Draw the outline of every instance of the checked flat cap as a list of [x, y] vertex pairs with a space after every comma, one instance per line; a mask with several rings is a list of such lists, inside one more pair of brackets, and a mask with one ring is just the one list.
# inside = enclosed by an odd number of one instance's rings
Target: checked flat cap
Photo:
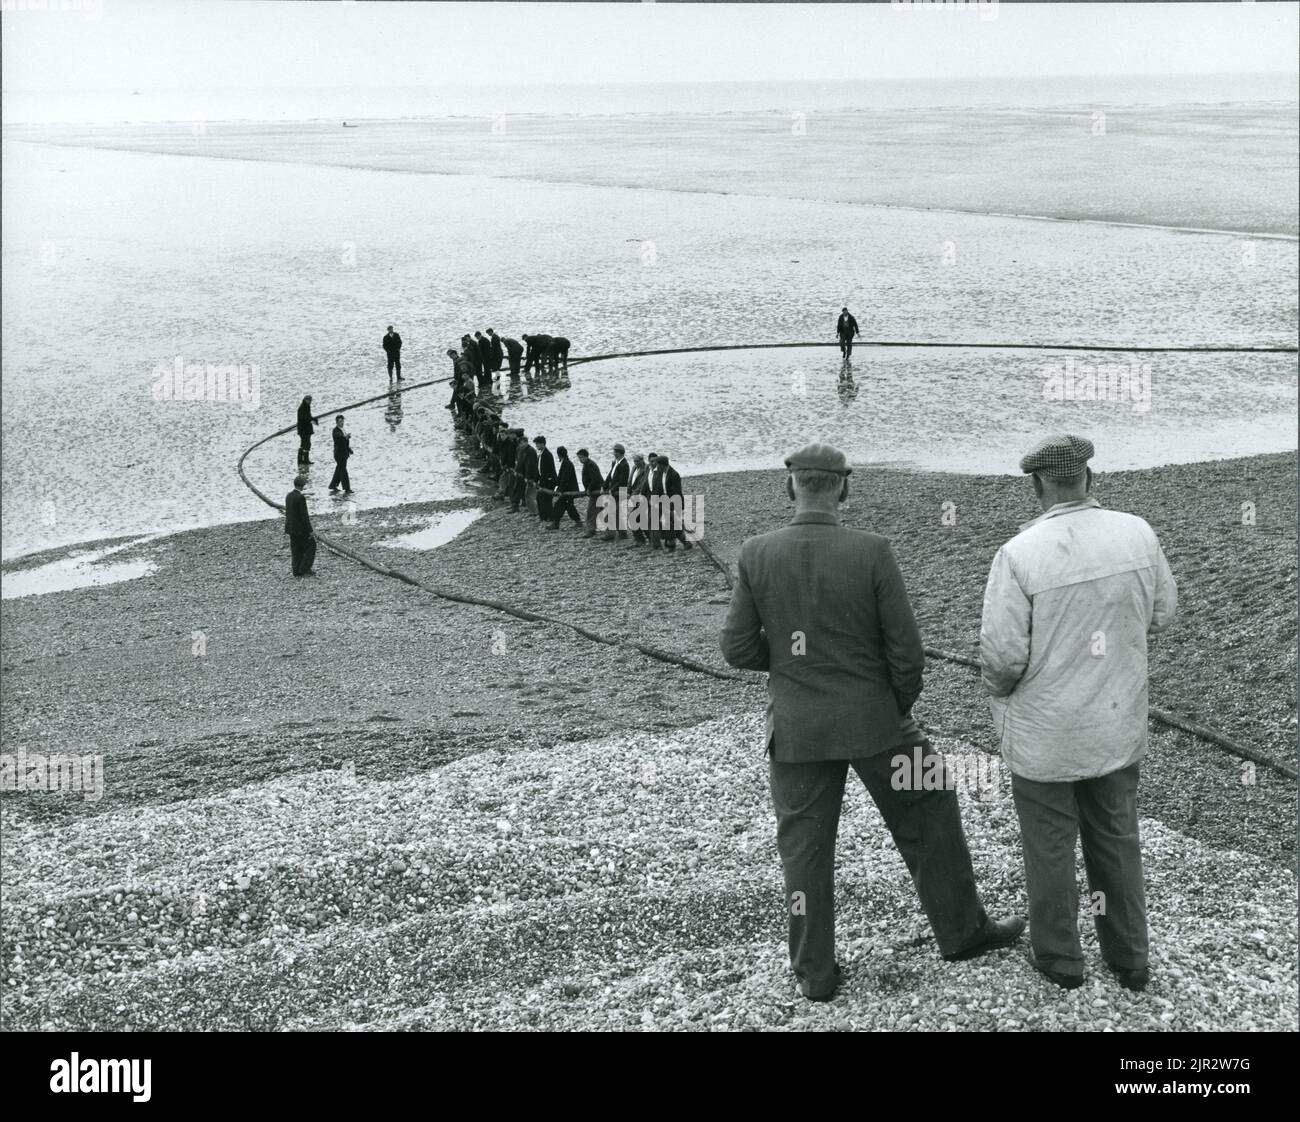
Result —
[[844, 453], [829, 444], [810, 444], [786, 457], [784, 461], [785, 465], [792, 470], [818, 470], [837, 473], [846, 476], [852, 472]]
[[1085, 469], [1087, 462], [1094, 454], [1094, 446], [1088, 439], [1074, 435], [1054, 435], [1045, 439], [1020, 460], [1020, 468], [1025, 474], [1039, 472], [1052, 478], [1069, 478], [1077, 475]]

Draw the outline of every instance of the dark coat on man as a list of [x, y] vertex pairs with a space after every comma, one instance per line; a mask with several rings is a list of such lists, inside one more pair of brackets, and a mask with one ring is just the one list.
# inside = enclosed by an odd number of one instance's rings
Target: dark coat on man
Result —
[[627, 486], [630, 474], [630, 464], [625, 456], [616, 461], [611, 467], [604, 480], [605, 489], [610, 493], [616, 495]]
[[530, 443], [524, 443], [518, 455], [516, 462], [516, 468], [526, 482], [536, 484], [539, 479], [539, 471], [538, 456], [535, 448]]
[[285, 501], [285, 533], [292, 538], [301, 540], [311, 537], [314, 532], [309, 515], [306, 497], [299, 489], [295, 488], [287, 494]]
[[316, 422], [312, 415], [309, 402], [303, 401], [298, 408], [296, 425], [298, 435], [302, 437], [312, 437]]
[[581, 476], [582, 490], [591, 495], [597, 495], [601, 493], [603, 488], [603, 479], [595, 461], [589, 458], [583, 463]]
[[503, 344], [500, 336], [493, 334], [488, 337], [490, 342], [491, 354], [491, 369], [494, 371], [499, 371], [503, 363]]
[[850, 313], [842, 312], [838, 318], [836, 328], [837, 336], [842, 339], [849, 339], [860, 334], [856, 320]]
[[346, 461], [352, 453], [350, 445], [350, 437], [345, 434], [342, 429], [337, 426], [332, 429], [334, 460], [341, 463]]
[[481, 371], [488, 372], [493, 371], [492, 360], [492, 344], [489, 338], [480, 334], [476, 334], [475, 341], [478, 352]]
[[537, 453], [538, 463], [538, 480], [540, 485], [553, 490], [557, 481], [555, 458], [552, 452], [548, 448], [543, 448]]
[[570, 459], [564, 458], [559, 461], [556, 489], [563, 493], [570, 493], [578, 491], [578, 485], [576, 467]]
[[394, 331], [383, 336], [382, 341], [382, 346], [389, 358], [394, 359], [400, 358], [400, 351], [402, 346], [402, 342], [400, 334]]
[[746, 540], [741, 549], [731, 603], [721, 639], [722, 652], [729, 665], [768, 672], [767, 742], [781, 763], [864, 758], [898, 748], [909, 740], [910, 712], [921, 691], [926, 655], [900, 570], [888, 540], [880, 535], [843, 526], [835, 513], [800, 513], [784, 528]]

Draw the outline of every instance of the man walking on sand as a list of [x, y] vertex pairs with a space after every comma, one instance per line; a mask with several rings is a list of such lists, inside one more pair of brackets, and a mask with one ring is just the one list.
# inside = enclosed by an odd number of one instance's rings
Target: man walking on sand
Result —
[[1148, 982], [1148, 936], [1136, 799], [1140, 761], [1146, 753], [1148, 728], [1147, 637], [1168, 627], [1177, 609], [1177, 587], [1155, 532], [1141, 517], [1103, 509], [1091, 492], [1093, 444], [1083, 436], [1063, 435], [1047, 438], [1020, 460], [1043, 512], [996, 552], [986, 587], [980, 641], [982, 670], [1021, 828], [1033, 964], [1062, 989], [1077, 988], [1085, 978], [1078, 928], [1075, 841], [1080, 836], [1101, 955], [1122, 986], [1140, 992]]
[[[925, 653], [899, 568], [887, 538], [841, 525], [837, 507], [848, 497], [850, 469], [841, 450], [815, 443], [786, 458], [788, 494], [795, 504], [795, 516], [787, 527], [746, 540], [741, 548], [732, 599], [721, 637], [722, 653], [731, 666], [768, 672], [767, 752], [779, 850], [785, 879], [791, 965], [803, 996], [818, 1002], [832, 998], [842, 977], [834, 955], [834, 853], [847, 770], [851, 765], [877, 805], [909, 872], [945, 960], [968, 959], [1010, 944], [1024, 931], [1024, 919], [990, 920], [980, 902], [950, 774], [939, 785], [929, 780], [945, 767], [910, 713], [921, 692]], [[908, 765], [913, 758], [926, 759], [924, 784]]]
[[336, 418], [336, 426], [332, 431], [334, 458], [336, 466], [329, 488], [330, 493], [337, 493], [341, 484], [344, 494], [352, 494], [347, 466], [347, 462], [351, 455], [350, 437], [343, 429], [344, 416], [340, 413]]
[[836, 332], [842, 354], [846, 361], [850, 360], [854, 337], [860, 334], [856, 320], [849, 312], [848, 307], [843, 307], [836, 325]]
[[388, 325], [387, 334], [383, 337], [381, 344], [386, 354], [388, 376], [391, 383], [393, 380], [395, 371], [397, 382], [402, 380], [400, 355], [402, 344], [401, 336], [394, 331], [393, 325]]
[[316, 550], [316, 542], [303, 490], [307, 482], [307, 476], [299, 475], [293, 479], [293, 489], [287, 494], [285, 502], [285, 532], [288, 536], [291, 552], [291, 570], [294, 577], [315, 576], [313, 567]]

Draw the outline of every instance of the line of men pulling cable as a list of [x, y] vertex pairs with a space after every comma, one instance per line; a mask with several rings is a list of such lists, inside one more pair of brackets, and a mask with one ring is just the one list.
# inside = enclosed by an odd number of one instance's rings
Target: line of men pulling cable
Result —
[[[613, 462], [604, 474], [585, 448], [578, 449], [575, 464], [564, 445], [551, 452], [543, 435], [527, 438], [524, 428], [508, 426], [491, 402], [478, 400], [474, 387], [475, 379], [466, 354], [448, 350], [454, 369], [452, 398], [447, 407], [455, 412], [456, 424], [476, 438], [486, 463], [480, 470], [499, 482], [493, 498], [510, 502], [510, 513], [528, 512], [546, 529], [558, 531], [566, 517], [584, 530], [584, 537], [609, 542], [629, 539], [629, 547], [648, 546], [674, 552], [679, 542], [685, 551], [694, 548], [687, 534], [682, 480], [667, 455], [634, 453], [630, 461], [621, 442], [613, 445]], [[585, 518], [580, 516], [574, 500], [586, 498]]]

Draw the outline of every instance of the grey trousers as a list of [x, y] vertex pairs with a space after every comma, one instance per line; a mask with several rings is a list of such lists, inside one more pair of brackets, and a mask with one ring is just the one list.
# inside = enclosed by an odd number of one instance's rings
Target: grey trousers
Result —
[[1030, 940], [1034, 955], [1044, 967], [1064, 974], [1083, 975], [1084, 963], [1078, 928], [1079, 893], [1076, 880], [1075, 843], [1080, 838], [1090, 892], [1089, 903], [1104, 961], [1121, 969], [1138, 969], [1148, 965], [1148, 935], [1136, 801], [1139, 767], [1135, 764], [1098, 778], [1071, 782], [1039, 782], [1012, 775], [1012, 790], [1021, 829], [1028, 900]]
[[[804, 763], [769, 762], [771, 791], [778, 824], [777, 839], [785, 880], [791, 966], [805, 996], [820, 996], [833, 990], [835, 982], [834, 933], [834, 865], [836, 837], [848, 766], [853, 767], [879, 809], [907, 867], [942, 954], [954, 954], [973, 946], [984, 933], [988, 918], [978, 896], [955, 790], [895, 790], [891, 783], [893, 750], [867, 757]], [[923, 759], [937, 754], [927, 744]], [[898, 753], [911, 754], [912, 748], [899, 748]]]

